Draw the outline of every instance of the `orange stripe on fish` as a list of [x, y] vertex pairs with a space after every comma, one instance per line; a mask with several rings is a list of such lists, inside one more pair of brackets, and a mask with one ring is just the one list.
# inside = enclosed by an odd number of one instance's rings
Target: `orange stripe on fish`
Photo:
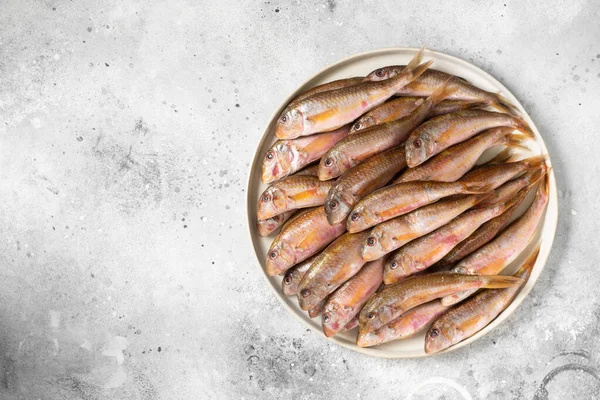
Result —
[[307, 118], [310, 121], [316, 123], [326, 121], [331, 118], [337, 114], [338, 114], [338, 110], [335, 108], [331, 108]]

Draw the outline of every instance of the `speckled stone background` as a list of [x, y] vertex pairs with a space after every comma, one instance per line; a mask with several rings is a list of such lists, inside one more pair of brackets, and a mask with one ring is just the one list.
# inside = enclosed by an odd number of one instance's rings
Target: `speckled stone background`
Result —
[[[444, 399], [600, 399], [600, 318], [598, 241], [600, 205], [598, 146], [600, 142], [600, 3], [594, 1], [395, 2], [391, 1], [126, 1], [2, 0], [0, 12], [0, 399]], [[340, 58], [384, 46], [425, 46], [466, 59], [498, 77], [522, 101], [544, 136], [552, 155], [559, 186], [559, 227], [550, 260], [532, 294], [505, 324], [471, 346], [446, 355], [419, 360], [386, 360], [367, 357], [330, 343], [306, 329], [281, 306], [258, 271], [246, 233], [244, 185], [255, 146], [274, 107], [307, 77]]]

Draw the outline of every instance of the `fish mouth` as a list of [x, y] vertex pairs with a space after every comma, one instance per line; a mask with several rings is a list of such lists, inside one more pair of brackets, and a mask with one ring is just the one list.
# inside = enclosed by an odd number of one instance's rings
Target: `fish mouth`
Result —
[[322, 165], [320, 165], [318, 171], [318, 176], [319, 180], [323, 181], [328, 180], [334, 178], [336, 173], [337, 173], [337, 168], [332, 168], [335, 166], [333, 165], [330, 167]]
[[271, 210], [265, 207], [260, 207], [257, 211], [257, 218], [260, 220], [267, 220], [279, 214], [274, 210]]
[[370, 333], [364, 334], [360, 333], [357, 337], [357, 339], [356, 344], [360, 347], [370, 347], [381, 343], [378, 341], [373, 332], [368, 332]]
[[432, 354], [437, 353], [444, 350], [448, 348], [451, 344], [444, 341], [435, 340], [429, 340], [429, 338], [426, 338], [425, 343], [424, 349], [427, 355], [428, 354]]
[[365, 246], [362, 251], [361, 254], [363, 260], [368, 261], [373, 261], [378, 259], [382, 257], [386, 254], [383, 250], [384, 249], [373, 247], [369, 247]]
[[312, 301], [313, 295], [310, 295], [306, 297], [302, 297], [300, 288], [299, 287], [298, 294], [298, 302], [300, 306], [300, 307], [303, 311], [307, 311], [315, 307], [319, 302]]
[[330, 225], [336, 225], [344, 221], [347, 217], [351, 210], [351, 208], [346, 204], [338, 200], [338, 204], [337, 209], [333, 210], [326, 208], [326, 213], [327, 219]]
[[336, 334], [337, 332], [337, 330], [335, 330], [323, 324], [322, 329], [326, 337], [330, 337]]

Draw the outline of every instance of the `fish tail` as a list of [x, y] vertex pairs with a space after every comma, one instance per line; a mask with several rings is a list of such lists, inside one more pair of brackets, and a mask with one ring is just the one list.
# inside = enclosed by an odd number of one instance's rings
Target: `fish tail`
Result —
[[510, 276], [495, 275], [482, 277], [484, 282], [482, 288], [493, 289], [498, 289], [519, 286], [524, 283], [524, 279], [518, 277]]
[[507, 98], [499, 93], [494, 94], [494, 100], [490, 101], [489, 106], [500, 112], [506, 113], [512, 115], [516, 117], [520, 117], [520, 112], [517, 107], [513, 105], [511, 101]]
[[534, 156], [520, 161], [524, 163], [524, 164], [528, 170], [540, 169], [544, 167], [544, 165], [547, 169], [546, 161], [547, 163], [547, 157], [544, 155], [538, 155], [540, 156]]
[[540, 183], [540, 188], [539, 186], [538, 191], [544, 195], [546, 198], [549, 194], [549, 174], [546, 174]]
[[523, 143], [531, 139], [523, 134], [509, 134], [503, 137], [504, 143], [507, 147], [519, 149], [525, 151], [531, 150], [526, 146]]
[[513, 276], [526, 280], [528, 279], [535, 264], [537, 260], [539, 253], [541, 244], [538, 244], [534, 250], [521, 267]]
[[402, 76], [403, 78], [408, 75], [411, 81], [417, 78], [425, 72], [433, 62], [433, 60], [430, 60], [424, 63], [421, 63], [424, 55], [425, 48], [419, 49], [419, 51], [402, 71], [402, 72], [396, 76]]
[[534, 133], [527, 122], [521, 117], [519, 116], [512, 116], [515, 120], [515, 128], [533, 140], [535, 140], [535, 136]]
[[548, 173], [549, 169], [550, 169], [546, 163], [545, 163], [540, 167], [542, 168], [535, 169], [531, 171], [526, 174], [525, 178], [527, 182], [527, 187], [529, 188], [535, 184], [544, 176]]
[[453, 87], [449, 86], [449, 83], [454, 80], [454, 77], [450, 77], [438, 88], [429, 96], [427, 100], [434, 106], [438, 104], [442, 101], [446, 99], [456, 92], [457, 87]]

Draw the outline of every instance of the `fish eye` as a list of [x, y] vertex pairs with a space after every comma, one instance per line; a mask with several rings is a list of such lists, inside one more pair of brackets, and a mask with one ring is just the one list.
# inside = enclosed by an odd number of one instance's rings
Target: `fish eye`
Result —
[[324, 163], [325, 165], [325, 166], [329, 167], [333, 164], [333, 160], [329, 157], [327, 158], [326, 158]]
[[308, 296], [312, 293], [310, 289], [304, 288], [306, 289], [302, 289], [300, 293], [303, 298], [304, 296], [304, 298]]
[[396, 269], [398, 266], [398, 262], [396, 261], [392, 261], [390, 266], [392, 270], [393, 269]]
[[355, 213], [352, 213], [351, 218], [352, 221], [357, 221], [359, 218], [359, 214], [357, 212], [353, 212]]
[[270, 160], [273, 159], [274, 155], [273, 151], [269, 150], [266, 154], [266, 158]]
[[280, 119], [280, 121], [284, 123], [287, 122], [288, 119], [286, 115], [283, 115]]
[[361, 124], [357, 122], [354, 126], [353, 128], [356, 130], [359, 130], [361, 128]]
[[370, 246], [374, 246], [376, 243], [376, 238], [372, 236], [367, 239], [367, 245]]
[[326, 323], [329, 322], [330, 318], [329, 314], [326, 313], [322, 315], [324, 316], [322, 317], [324, 322]]
[[333, 210], [335, 210], [337, 208], [339, 204], [337, 200], [331, 200], [329, 203], [329, 207]]
[[369, 319], [373, 319], [375, 316], [376, 315], [372, 312], [371, 312], [367, 314], [367, 318]]
[[429, 331], [429, 335], [430, 337], [434, 337], [434, 338], [438, 336], [439, 334], [439, 330], [435, 328], [434, 328]]
[[269, 254], [269, 258], [272, 260], [274, 260], [278, 255], [276, 251], [271, 251]]
[[271, 196], [268, 194], [263, 194], [263, 196], [261, 198], [262, 202], [266, 202], [265, 203], [270, 201], [271, 200]]
[[384, 70], [382, 69], [380, 69], [376, 71], [376, 75], [379, 77], [385, 76], [384, 75]]
[[289, 285], [290, 284], [292, 283], [292, 279], [291, 276], [288, 275], [284, 277], [284, 283]]
[[422, 141], [420, 139], [416, 139], [413, 143], [414, 147], [416, 148], [420, 148], [422, 145]]

